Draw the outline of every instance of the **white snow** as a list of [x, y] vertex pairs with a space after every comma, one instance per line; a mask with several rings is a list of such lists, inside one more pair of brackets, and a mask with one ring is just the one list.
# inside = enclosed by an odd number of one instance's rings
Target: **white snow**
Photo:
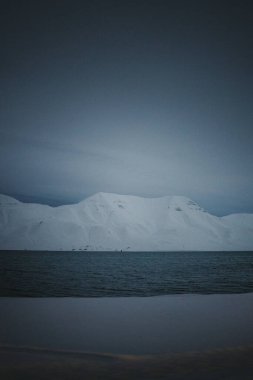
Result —
[[225, 251], [238, 250], [253, 250], [253, 214], [235, 214], [223, 217], [219, 217], [209, 214], [190, 199], [180, 196], [169, 196], [158, 198], [144, 198], [135, 196], [106, 193], [98, 193], [77, 204], [54, 207], [45, 205], [24, 203], [5, 195], [0, 195], [0, 249], [41, 250], [108, 250], [155, 251], [194, 250], [221, 250]]

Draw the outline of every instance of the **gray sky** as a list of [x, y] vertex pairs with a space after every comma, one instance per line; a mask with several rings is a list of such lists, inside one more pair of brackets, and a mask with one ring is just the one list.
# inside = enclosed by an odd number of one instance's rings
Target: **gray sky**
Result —
[[43, 2], [11, 2], [2, 7], [1, 34], [3, 57], [1, 64], [0, 163], [1, 177], [0, 192], [24, 199], [54, 204], [76, 202], [98, 191], [148, 196], [183, 195], [190, 197], [211, 212], [220, 215], [232, 212], [253, 212], [252, 87], [253, 45], [252, 8], [249, 2], [184, 1], [141, 1], [89, 1], [62, 1], [60, 8], [57, 1]]

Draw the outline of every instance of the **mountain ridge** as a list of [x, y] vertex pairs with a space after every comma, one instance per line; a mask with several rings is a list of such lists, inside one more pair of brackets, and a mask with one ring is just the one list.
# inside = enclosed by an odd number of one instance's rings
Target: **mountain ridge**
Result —
[[146, 198], [138, 196], [99, 192], [76, 204], [56, 206], [55, 207], [33, 203], [23, 203], [9, 196], [0, 194], [0, 250], [7, 250], [88, 250], [95, 251], [99, 250], [164, 251], [190, 251], [194, 250], [213, 251], [222, 250], [226, 251], [243, 250], [253, 250], [253, 214], [233, 214], [221, 217], [210, 214], [189, 198], [182, 196], [170, 196], [151, 198]]

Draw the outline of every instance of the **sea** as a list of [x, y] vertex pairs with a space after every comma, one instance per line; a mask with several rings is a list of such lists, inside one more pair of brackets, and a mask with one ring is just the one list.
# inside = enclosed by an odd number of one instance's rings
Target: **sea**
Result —
[[69, 252], [15, 251], [0, 251], [0, 297], [7, 297], [133, 297], [142, 297], [175, 294], [221, 294], [253, 292], [253, 252], [103, 252], [73, 251]]

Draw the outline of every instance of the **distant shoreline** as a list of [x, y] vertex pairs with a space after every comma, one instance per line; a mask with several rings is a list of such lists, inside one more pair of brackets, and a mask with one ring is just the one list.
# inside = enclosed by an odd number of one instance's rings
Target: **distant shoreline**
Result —
[[45, 250], [23, 249], [0, 249], [0, 253], [5, 252], [39, 252], [44, 253], [42, 252], [60, 253], [58, 252], [65, 253], [69, 253], [73, 252], [82, 253], [97, 253], [101, 252], [106, 253], [153, 253], [151, 252], [160, 253], [188, 253], [186, 252], [193, 253], [193, 252], [200, 253], [227, 253], [232, 252], [234, 253], [239, 252], [237, 253], [244, 252], [253, 252], [253, 250], [252, 249], [248, 250], [247, 249], [239, 250], [170, 250], [172, 251], [166, 250], [142, 250], [136, 251], [138, 250], [85, 250], [81, 249], [63, 250]]

